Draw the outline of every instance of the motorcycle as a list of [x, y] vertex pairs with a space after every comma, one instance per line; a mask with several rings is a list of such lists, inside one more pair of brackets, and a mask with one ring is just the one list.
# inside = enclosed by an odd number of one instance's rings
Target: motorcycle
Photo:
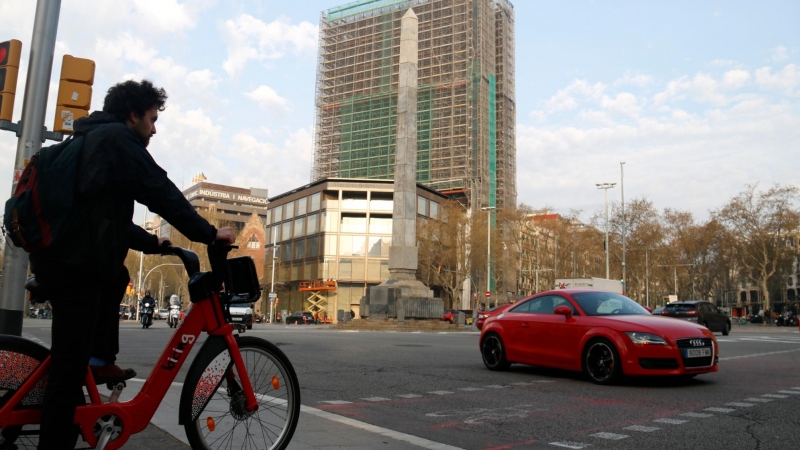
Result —
[[154, 305], [149, 302], [145, 302], [142, 307], [140, 313], [141, 318], [140, 319], [144, 329], [148, 328], [152, 325], [154, 309]]
[[171, 305], [169, 311], [167, 318], [167, 324], [171, 327], [169, 328], [177, 327], [179, 323], [180, 319], [180, 307], [175, 305]]

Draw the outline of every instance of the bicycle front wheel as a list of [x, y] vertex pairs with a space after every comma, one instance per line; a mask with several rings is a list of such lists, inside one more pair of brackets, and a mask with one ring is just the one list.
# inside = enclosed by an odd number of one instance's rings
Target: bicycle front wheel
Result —
[[[246, 411], [241, 379], [226, 347], [211, 345], [202, 349], [187, 376], [180, 407], [188, 440], [193, 449], [220, 449], [245, 448], [282, 450], [287, 447], [296, 429], [300, 410], [300, 390], [296, 374], [289, 360], [277, 346], [260, 338], [239, 336], [237, 342], [259, 406], [255, 412]], [[193, 393], [188, 395], [187, 389]]]

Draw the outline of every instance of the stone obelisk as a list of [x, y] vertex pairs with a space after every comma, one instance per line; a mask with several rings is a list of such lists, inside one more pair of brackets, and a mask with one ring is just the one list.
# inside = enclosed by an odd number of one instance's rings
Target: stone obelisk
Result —
[[[401, 20], [398, 96], [397, 107], [397, 129], [393, 197], [392, 244], [389, 249], [389, 279], [377, 286], [370, 287], [367, 300], [370, 318], [380, 319], [392, 316], [392, 309], [400, 322], [407, 316], [440, 318], [442, 313], [441, 299], [433, 299], [433, 292], [416, 278], [418, 263], [418, 251], [416, 238], [417, 192], [416, 188], [417, 146], [418, 31], [418, 18], [410, 7]], [[406, 307], [414, 310], [406, 311]]]

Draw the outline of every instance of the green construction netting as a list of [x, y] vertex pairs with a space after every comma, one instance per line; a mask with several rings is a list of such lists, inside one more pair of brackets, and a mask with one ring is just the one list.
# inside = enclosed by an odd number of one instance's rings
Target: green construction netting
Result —
[[327, 10], [327, 19], [329, 23], [344, 18], [351, 16], [365, 13], [387, 7], [409, 3], [409, 0], [360, 0], [337, 7], [331, 8]]

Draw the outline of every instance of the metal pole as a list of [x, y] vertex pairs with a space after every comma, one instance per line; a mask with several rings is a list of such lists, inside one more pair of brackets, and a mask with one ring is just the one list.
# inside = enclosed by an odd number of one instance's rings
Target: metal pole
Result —
[[535, 293], [539, 293], [539, 282], [540, 260], [540, 244], [539, 237], [537, 234], [536, 245], [536, 260], [535, 283]]
[[[26, 161], [39, 151], [44, 140], [44, 122], [61, 4], [61, 0], [38, 0], [36, 8], [22, 113], [15, 163], [15, 174], [22, 172]], [[27, 254], [22, 248], [14, 248], [10, 241], [6, 240], [2, 286], [0, 286], [0, 333], [20, 336], [22, 332], [23, 314], [25, 299], [24, 285], [28, 272], [28, 261]], [[15, 190], [17, 182], [12, 181], [11, 193]]]
[[676, 272], [677, 266], [673, 266], [674, 272], [674, 290], [676, 297], [677, 295], [677, 276]]
[[[491, 260], [490, 256], [491, 236], [491, 207], [486, 208], [487, 212], [487, 287], [486, 292], [489, 293], [491, 292]], [[489, 312], [490, 306], [490, 297], [486, 297], [486, 306], [485, 310]]]
[[559, 277], [558, 276], [558, 256], [557, 258], [558, 252], [558, 235], [556, 235], [554, 239], [554, 280]]
[[609, 250], [608, 229], [608, 198], [607, 200], [608, 189], [605, 189], [605, 240], [606, 272], [606, 279], [609, 279]]
[[573, 235], [573, 288], [574, 286], [574, 280], [576, 276], [577, 259], [576, 256], [576, 237], [574, 232]]
[[[275, 274], [275, 265], [277, 258], [277, 249], [276, 234], [278, 225], [273, 226], [273, 235], [272, 239], [273, 247], [273, 252], [271, 276], [271, 283], [270, 294], [274, 294]], [[275, 325], [275, 309], [274, 300], [270, 295], [270, 323]]]
[[626, 264], [626, 226], [625, 211], [624, 188], [624, 166], [625, 162], [620, 162], [621, 172], [621, 188], [622, 210], [622, 275], [623, 293], [627, 293]]
[[648, 307], [650, 306], [649, 295], [649, 265], [648, 248], [645, 248], [646, 252], [646, 302]]
[[[140, 262], [138, 280], [138, 287], [136, 295], [137, 303], [141, 299], [140, 294], [141, 296], [143, 279], [142, 277], [144, 253], [140, 251]], [[142, 228], [146, 228], [147, 207], [145, 207], [143, 217], [142, 224]], [[140, 308], [137, 307], [137, 320], [140, 313], [139, 310]]]

